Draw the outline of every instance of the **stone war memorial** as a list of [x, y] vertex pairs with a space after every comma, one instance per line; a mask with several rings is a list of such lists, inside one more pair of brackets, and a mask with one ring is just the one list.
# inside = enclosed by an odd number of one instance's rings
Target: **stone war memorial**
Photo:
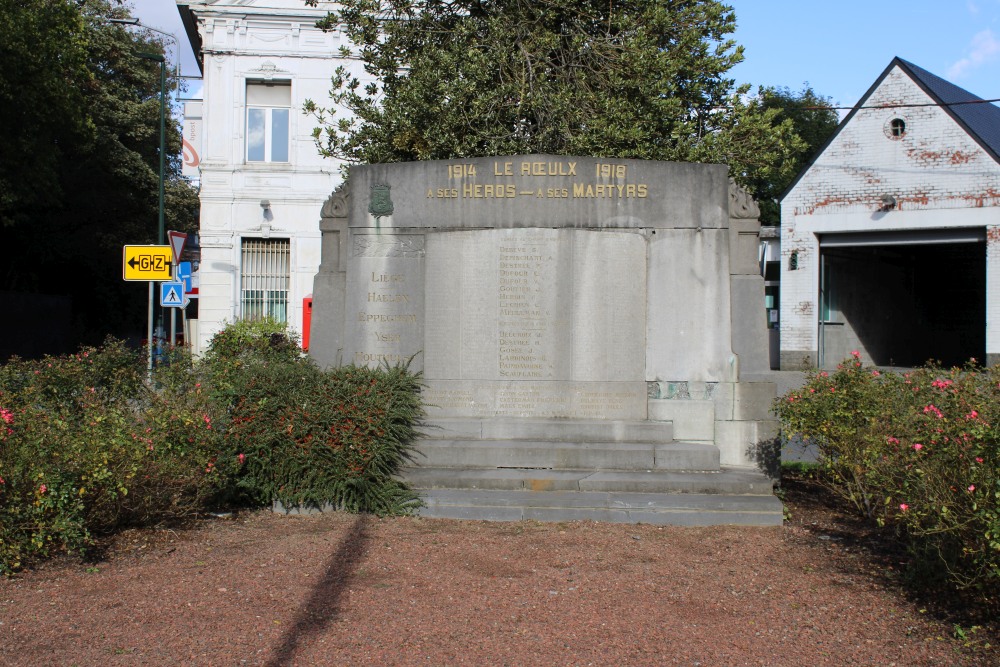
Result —
[[349, 185], [333, 193], [322, 210], [322, 262], [315, 280], [310, 354], [322, 366], [408, 363], [423, 374], [427, 419], [406, 481], [422, 492], [424, 516], [557, 520], [578, 519], [683, 524], [781, 524], [781, 508], [768, 477], [756, 469], [756, 451], [777, 433], [770, 409], [776, 386], [769, 381], [763, 287], [757, 260], [759, 227], [756, 203], [729, 179], [727, 166], [525, 154], [518, 156], [356, 166], [350, 170]]

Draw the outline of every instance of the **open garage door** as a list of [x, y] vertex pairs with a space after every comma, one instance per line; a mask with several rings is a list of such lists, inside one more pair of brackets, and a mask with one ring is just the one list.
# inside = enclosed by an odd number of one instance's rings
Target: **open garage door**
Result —
[[986, 259], [985, 232], [982, 228], [905, 232], [885, 232], [821, 235], [820, 240], [819, 367], [832, 368], [854, 350], [862, 350], [877, 366], [917, 366], [934, 359], [945, 365], [962, 365], [971, 358], [985, 360], [986, 332]]

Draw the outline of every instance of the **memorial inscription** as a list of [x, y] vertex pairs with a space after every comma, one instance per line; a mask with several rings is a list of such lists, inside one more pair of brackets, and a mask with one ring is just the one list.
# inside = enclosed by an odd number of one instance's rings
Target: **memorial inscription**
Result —
[[[520, 161], [493, 161], [491, 170], [483, 170], [475, 163], [443, 163], [443, 179], [447, 183], [430, 185], [426, 189], [426, 198], [443, 200], [476, 199], [482, 200], [527, 198], [536, 199], [619, 199], [648, 198], [650, 189], [646, 182], [631, 182], [628, 164], [599, 162], [593, 165], [593, 172], [578, 171], [578, 161], [553, 161], [524, 160]], [[539, 187], [536, 177], [551, 177], [560, 181], [557, 187]], [[523, 180], [530, 177], [534, 183], [526, 186]]]
[[349, 295], [348, 307], [357, 314], [353, 322], [356, 334], [352, 337], [346, 358], [358, 365], [387, 363], [392, 364], [405, 362], [422, 348], [422, 314], [423, 292], [422, 263], [424, 254], [422, 237], [405, 236], [368, 238], [360, 235], [355, 238], [353, 259], [360, 266], [364, 266], [364, 273], [353, 272], [348, 278]]

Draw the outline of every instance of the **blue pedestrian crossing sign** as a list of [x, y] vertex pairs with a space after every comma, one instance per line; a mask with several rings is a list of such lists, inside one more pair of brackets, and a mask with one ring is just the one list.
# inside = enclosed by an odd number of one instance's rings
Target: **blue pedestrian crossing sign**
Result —
[[160, 284], [160, 303], [161, 307], [182, 307], [186, 306], [186, 300], [183, 282], [164, 282]]

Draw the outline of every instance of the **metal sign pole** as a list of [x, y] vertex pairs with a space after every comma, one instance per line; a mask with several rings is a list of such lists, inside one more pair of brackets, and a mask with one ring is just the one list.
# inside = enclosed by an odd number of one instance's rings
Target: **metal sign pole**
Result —
[[154, 281], [148, 281], [148, 309], [147, 332], [147, 375], [150, 381], [152, 377], [153, 361], [153, 314], [154, 308], [153, 304], [154, 298]]

